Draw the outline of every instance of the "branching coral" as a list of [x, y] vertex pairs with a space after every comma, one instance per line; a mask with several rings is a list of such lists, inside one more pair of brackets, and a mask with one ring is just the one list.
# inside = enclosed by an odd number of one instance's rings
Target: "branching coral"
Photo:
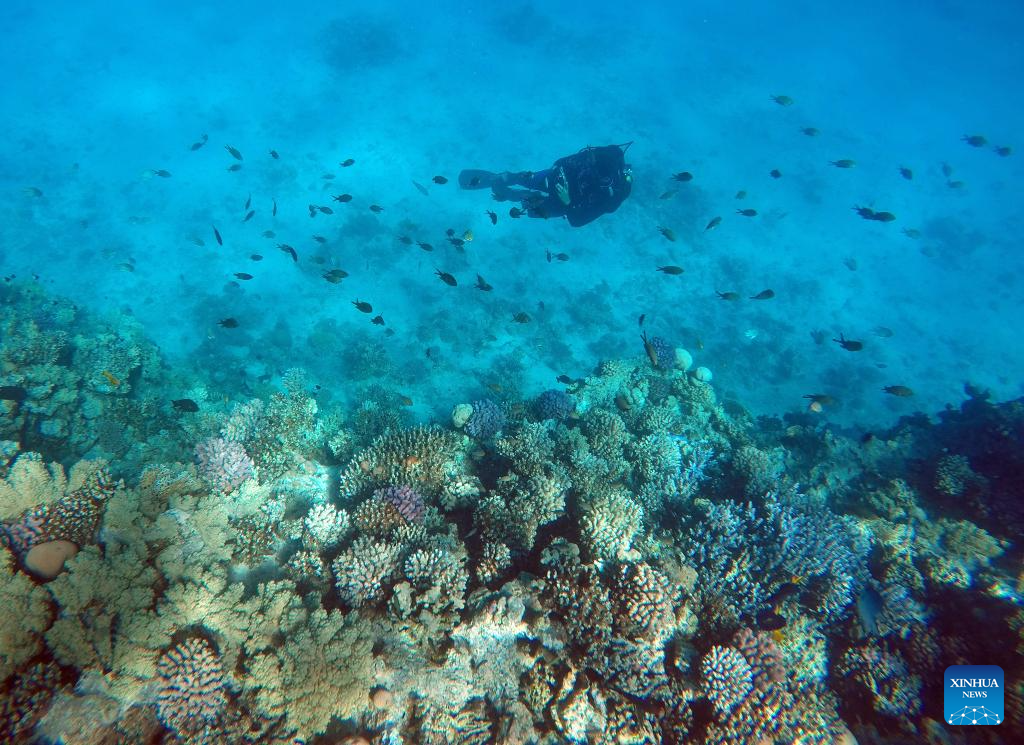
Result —
[[180, 739], [196, 745], [216, 742], [227, 704], [223, 666], [220, 657], [204, 638], [191, 638], [168, 650], [161, 658], [158, 664], [159, 689], [157, 696], [157, 710], [160, 721]]
[[54, 612], [46, 589], [36, 585], [23, 573], [15, 571], [13, 563], [14, 557], [4, 546], [0, 545], [0, 634], [0, 683], [6, 679], [16, 668], [39, 652], [42, 646], [42, 634], [49, 627]]
[[589, 557], [596, 560], [625, 559], [632, 546], [633, 540], [640, 531], [643, 514], [642, 508], [628, 496], [628, 492], [624, 490], [616, 490], [607, 495], [603, 495], [585, 505], [580, 520], [581, 545]]

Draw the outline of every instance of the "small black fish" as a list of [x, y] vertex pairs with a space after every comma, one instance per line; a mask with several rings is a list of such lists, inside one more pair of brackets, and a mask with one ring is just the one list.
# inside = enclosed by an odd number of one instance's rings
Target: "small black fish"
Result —
[[334, 195], [333, 200], [337, 202], [346, 203], [352, 200], [352, 195], [345, 193], [346, 194]]
[[657, 267], [657, 271], [664, 273], [668, 275], [681, 275], [685, 271], [682, 267], [674, 265], [667, 265], [663, 266]]
[[766, 289], [753, 296], [751, 296], [750, 299], [757, 300], [764, 300], [773, 298], [776, 295], [772, 289]]
[[221, 235], [215, 226], [212, 226], [215, 238], [218, 244], [219, 245], [223, 246], [223, 241]]
[[325, 244], [327, 242], [327, 238], [323, 236], [317, 235], [313, 235], [312, 238], [317, 242], [321, 244]]
[[424, 196], [429, 196], [429, 190], [424, 186], [413, 180], [412, 183], [417, 190]]
[[554, 258], [559, 261], [564, 262], [569, 261], [570, 257], [567, 253], [559, 252], [554, 255]]
[[805, 136], [814, 137], [820, 134], [820, 130], [814, 127], [805, 127], [800, 130]]
[[309, 214], [310, 218], [315, 218], [318, 213], [318, 209], [316, 205], [310, 204], [308, 206]]
[[243, 157], [239, 150], [229, 145], [224, 145], [225, 149], [238, 161], [242, 161]]
[[175, 410], [182, 412], [194, 413], [199, 411], [199, 406], [193, 399], [183, 398], [185, 399], [172, 400], [172, 405]]
[[5, 400], [19, 403], [23, 401], [27, 398], [27, 392], [25, 388], [21, 386], [11, 385], [6, 385], [4, 386], [0, 386], [0, 400]]
[[346, 168], [351, 166], [355, 163], [355, 159], [349, 158], [339, 163], [341, 167], [346, 167]]
[[523, 312], [518, 312], [513, 316], [513, 320], [518, 323], [524, 324], [530, 322], [531, 318], [527, 313]]
[[278, 244], [278, 248], [282, 251], [290, 255], [294, 262], [298, 262], [298, 258], [296, 250], [291, 246], [287, 244]]
[[987, 139], [981, 135], [965, 135], [960, 139], [973, 147], [984, 147], [987, 143]]
[[152, 171], [153, 174], [159, 177], [166, 178], [170, 178], [172, 175], [170, 171], [163, 169], [157, 169]]
[[448, 180], [446, 177], [439, 175], [432, 177], [432, 181], [436, 184], [441, 185], [447, 184]]
[[203, 134], [200, 140], [192, 144], [190, 148], [193, 152], [201, 148], [206, 144], [208, 140], [208, 134]]
[[422, 242], [418, 242], [418, 246], [423, 250], [428, 252], [433, 251], [433, 247], [430, 243]]
[[455, 236], [456, 232], [454, 228], [448, 228], [445, 232], [447, 237], [451, 238]]
[[777, 179], [781, 178], [782, 174], [778, 169], [772, 169], [769, 173], [769, 174], [773, 179]]
[[333, 214], [333, 209], [327, 206], [321, 206], [317, 206], [318, 211], [324, 214]]
[[841, 159], [834, 161], [830, 161], [830, 164], [838, 168], [847, 169], [853, 168], [856, 166], [856, 162], [851, 159]]
[[235, 277], [241, 280], [250, 280], [254, 278], [254, 276], [250, 274], [242, 272], [237, 273], [233, 273]]
[[486, 213], [491, 221], [492, 225], [496, 225], [498, 218], [497, 214], [493, 211], [487, 210]]
[[230, 172], [236, 172], [242, 169], [242, 164], [238, 163], [229, 166], [227, 169]]
[[475, 287], [480, 290], [487, 292], [491, 291], [494, 288], [479, 274], [477, 274]]
[[403, 235], [398, 238], [399, 242], [400, 242], [404, 245], [411, 245], [413, 242], [412, 238]]
[[509, 211], [509, 216], [514, 219], [517, 219], [528, 213], [524, 210], [519, 208], [513, 207]]
[[232, 317], [228, 317], [230, 318], [223, 319], [218, 322], [218, 325], [224, 328], [237, 328], [239, 325], [238, 321]]
[[378, 214], [384, 211], [384, 208], [378, 205], [374, 204], [372, 204], [369, 208], [371, 211]]
[[245, 217], [243, 219], [243, 223], [249, 221], [256, 214], [255, 210], [249, 210]]
[[734, 301], [739, 300], [740, 296], [739, 293], [732, 291], [721, 292], [716, 290], [717, 296], [723, 300], [730, 301]]
[[453, 246], [461, 251], [464, 248], [465, 240], [461, 238], [453, 237], [448, 239], [448, 240]]
[[251, 205], [251, 192], [248, 196], [243, 209], [247, 211], [248, 210], [250, 209]]
[[277, 151], [272, 149], [269, 152], [270, 156], [274, 159], [279, 159], [279, 155]]
[[769, 601], [772, 606], [776, 606], [784, 600], [794, 596], [800, 593], [801, 589], [800, 585], [794, 582], [785, 582], [774, 592]]
[[758, 614], [756, 619], [759, 629], [766, 631], [775, 631], [784, 628], [787, 623], [786, 618], [773, 611], [763, 611]]
[[261, 261], [264, 257], [260, 254], [250, 254], [250, 259], [254, 261]]
[[638, 320], [638, 326], [642, 328], [646, 317], [645, 313], [639, 315]]
[[349, 276], [347, 272], [341, 269], [332, 269], [322, 275], [324, 279], [333, 284], [338, 284], [345, 278]]
[[435, 274], [446, 284], [450, 286], [457, 286], [457, 281], [455, 277], [451, 274], [447, 272], [444, 272], [438, 269], [435, 269]]
[[744, 209], [737, 209], [735, 213], [748, 217], [753, 217], [758, 215], [757, 210], [750, 208]]
[[555, 379], [560, 383], [568, 385], [573, 383], [574, 381], [572, 378], [564, 374], [561, 374]]
[[1009, 157], [1012, 153], [1012, 147], [1008, 146], [997, 146], [993, 148], [994, 152], [1001, 157]]
[[913, 180], [913, 173], [911, 169], [907, 167], [902, 166], [899, 168], [899, 172], [902, 177], [907, 180]]
[[364, 313], [372, 313], [373, 309], [371, 304], [365, 301], [361, 301], [357, 299], [351, 303], [360, 311]]
[[380, 326], [386, 325], [382, 315], [378, 314], [378, 315], [374, 317], [371, 321], [374, 325], [382, 325]]
[[717, 217], [712, 218], [706, 226], [705, 231], [713, 230], [720, 225], [722, 218], [719, 216], [715, 216]]
[[684, 171], [676, 173], [672, 177], [674, 181], [681, 182], [688, 182], [693, 179], [693, 175], [689, 172]]
[[267, 229], [269, 230], [264, 230], [261, 234], [263, 237], [268, 238], [272, 238], [276, 237], [276, 235], [275, 231], [271, 230]]
[[272, 216], [276, 216], [277, 212], [277, 208], [276, 199], [275, 199], [273, 200], [272, 201]]
[[833, 338], [832, 340], [838, 344], [845, 350], [853, 352], [862, 351], [864, 344], [860, 341], [850, 340], [846, 340], [842, 333], [838, 339]]

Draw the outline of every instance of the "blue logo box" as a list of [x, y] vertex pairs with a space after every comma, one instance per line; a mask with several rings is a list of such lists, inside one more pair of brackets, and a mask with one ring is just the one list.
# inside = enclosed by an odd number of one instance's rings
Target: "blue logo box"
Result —
[[944, 675], [944, 720], [949, 725], [998, 725], [1004, 721], [1004, 673], [1001, 667], [994, 665], [955, 665], [947, 668]]

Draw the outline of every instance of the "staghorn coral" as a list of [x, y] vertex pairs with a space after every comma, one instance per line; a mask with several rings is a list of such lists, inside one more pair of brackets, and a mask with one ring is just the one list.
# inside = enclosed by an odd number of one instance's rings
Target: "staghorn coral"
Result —
[[184, 742], [196, 745], [220, 742], [221, 723], [227, 704], [223, 666], [220, 657], [204, 638], [192, 638], [179, 643], [162, 656], [157, 667], [159, 686], [157, 694], [157, 714], [162, 724]]
[[357, 714], [365, 705], [372, 683], [373, 646], [377, 633], [373, 626], [361, 621], [356, 614], [345, 615], [338, 611], [328, 612], [319, 608], [308, 614], [303, 623], [284, 633], [283, 644], [270, 647], [246, 661], [245, 687], [255, 692], [257, 706], [267, 716], [284, 718], [288, 726], [306, 739], [325, 731], [332, 717], [346, 718]]
[[195, 458], [201, 478], [213, 489], [229, 495], [254, 475], [254, 463], [240, 443], [213, 436], [197, 444], [195, 450]]

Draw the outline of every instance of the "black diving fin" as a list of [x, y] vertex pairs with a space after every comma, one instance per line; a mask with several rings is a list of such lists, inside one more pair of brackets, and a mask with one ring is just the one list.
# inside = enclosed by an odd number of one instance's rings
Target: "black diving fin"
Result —
[[496, 179], [500, 174], [484, 170], [476, 169], [466, 169], [459, 173], [458, 181], [460, 188], [467, 189], [483, 189], [490, 188]]

